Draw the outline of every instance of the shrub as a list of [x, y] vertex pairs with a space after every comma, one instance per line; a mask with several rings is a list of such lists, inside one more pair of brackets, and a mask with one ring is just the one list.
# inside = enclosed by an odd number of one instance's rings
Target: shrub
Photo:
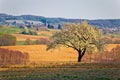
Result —
[[20, 33], [22, 34], [33, 35], [37, 35], [37, 32], [32, 30], [27, 30], [29, 31], [24, 31]]
[[41, 38], [37, 40], [36, 39], [35, 44], [48, 44], [49, 40], [45, 38]]
[[31, 45], [32, 43], [32, 42], [28, 37], [25, 41], [25, 45]]
[[119, 39], [115, 39], [114, 42], [114, 44], [120, 44], [120, 40]]
[[106, 38], [108, 37], [104, 38], [105, 43], [108, 44], [114, 43], [112, 42], [114, 41], [110, 38]]
[[8, 34], [0, 34], [0, 46], [9, 46], [17, 44], [16, 43], [16, 37], [12, 35]]
[[34, 31], [29, 30], [29, 34], [32, 35], [37, 35], [37, 33], [38, 32]]

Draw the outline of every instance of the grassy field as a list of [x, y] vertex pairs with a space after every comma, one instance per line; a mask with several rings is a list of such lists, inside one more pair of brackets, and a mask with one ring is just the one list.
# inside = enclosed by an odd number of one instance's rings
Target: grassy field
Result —
[[19, 33], [24, 29], [20, 28], [14, 27], [3, 26], [5, 27], [0, 27], [0, 33], [4, 33], [11, 34]]
[[16, 50], [29, 53], [30, 62], [34, 62], [49, 61], [76, 61], [77, 59], [77, 54], [74, 50], [70, 48], [67, 48], [63, 47], [65, 48], [61, 48], [54, 50], [46, 51], [46, 45], [26, 45], [22, 46], [6, 46], [3, 48], [7, 48], [12, 50]]
[[13, 34], [17, 39], [17, 41], [24, 41], [29, 38], [29, 39], [34, 41], [41, 38], [49, 38], [46, 36], [42, 36], [34, 35], [30, 35], [18, 34]]
[[29, 38], [30, 40], [34, 41], [41, 38], [47, 38], [47, 39], [56, 31], [58, 30], [53, 30], [43, 31], [39, 30], [41, 31], [37, 31], [38, 35], [31, 35], [17, 34], [13, 34], [17, 39], [17, 41], [24, 41]]
[[0, 27], [0, 33], [5, 33], [14, 35], [17, 39], [17, 41], [24, 41], [28, 38], [34, 41], [35, 40], [42, 38], [49, 38], [52, 34], [53, 33], [59, 30], [53, 30], [49, 29], [44, 31], [45, 30], [41, 30], [37, 31], [38, 35], [30, 35], [18, 34], [20, 33], [25, 29], [21, 28], [13, 27], [6, 26], [2, 26], [4, 27]]
[[[56, 63], [52, 64], [50, 63], [46, 66], [42, 66], [42, 65], [31, 67], [33, 66], [25, 66], [20, 68], [18, 67], [7, 67], [6, 65], [6, 68], [1, 68], [0, 71], [0, 80], [120, 80], [120, 65], [118, 64], [97, 64], [81, 63], [77, 63], [73, 62], [75, 63]], [[51, 65], [53, 66], [48, 66]]]
[[16, 45], [24, 45], [25, 43], [25, 41], [16, 41]]
[[[2, 48], [6, 48], [12, 50], [16, 50], [29, 53], [29, 59], [31, 63], [37, 63], [47, 61], [45, 62], [50, 61], [56, 61], [59, 62], [57, 61], [61, 62], [60, 61], [64, 62], [62, 61], [67, 62], [65, 61], [69, 62], [73, 61], [77, 61], [77, 55], [78, 57], [77, 52], [70, 48], [67, 48], [63, 47], [53, 50], [46, 51], [46, 45], [25, 45], [21, 46], [6, 46]], [[106, 49], [109, 51], [113, 48], [117, 46], [118, 45], [120, 45], [120, 44], [110, 44], [106, 46]], [[88, 56], [89, 58], [89, 55]]]

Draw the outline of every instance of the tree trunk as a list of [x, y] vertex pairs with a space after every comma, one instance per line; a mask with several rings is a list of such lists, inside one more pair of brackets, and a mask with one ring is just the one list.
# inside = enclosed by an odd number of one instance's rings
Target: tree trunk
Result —
[[81, 53], [78, 53], [78, 63], [79, 61], [80, 63], [82, 58]]
[[78, 62], [81, 62], [82, 58], [84, 55], [86, 51], [86, 48], [84, 48], [83, 51], [79, 50], [78, 51]]

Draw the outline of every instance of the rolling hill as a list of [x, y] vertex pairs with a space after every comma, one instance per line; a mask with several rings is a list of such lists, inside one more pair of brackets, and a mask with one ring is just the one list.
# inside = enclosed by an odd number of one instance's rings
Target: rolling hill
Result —
[[89, 24], [102, 28], [108, 27], [109, 28], [120, 28], [120, 19], [100, 19], [96, 20], [82, 19], [73, 19], [59, 18], [50, 18], [41, 16], [29, 15], [25, 15], [15, 16], [2, 13], [0, 13], [0, 24], [9, 24], [13, 25], [18, 22], [23, 21], [21, 24], [27, 24], [32, 23], [33, 24], [37, 23], [46, 24], [46, 20], [47, 22], [47, 23], [51, 24], [56, 25], [60, 24], [63, 25], [66, 23], [79, 23], [84, 20], [86, 20]]

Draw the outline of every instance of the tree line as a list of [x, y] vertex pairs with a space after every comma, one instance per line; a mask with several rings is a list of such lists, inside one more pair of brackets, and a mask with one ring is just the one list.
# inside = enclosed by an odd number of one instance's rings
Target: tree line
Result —
[[120, 46], [117, 46], [110, 51], [104, 51], [100, 53], [90, 54], [92, 53], [87, 53], [82, 60], [84, 62], [97, 63], [120, 63]]

